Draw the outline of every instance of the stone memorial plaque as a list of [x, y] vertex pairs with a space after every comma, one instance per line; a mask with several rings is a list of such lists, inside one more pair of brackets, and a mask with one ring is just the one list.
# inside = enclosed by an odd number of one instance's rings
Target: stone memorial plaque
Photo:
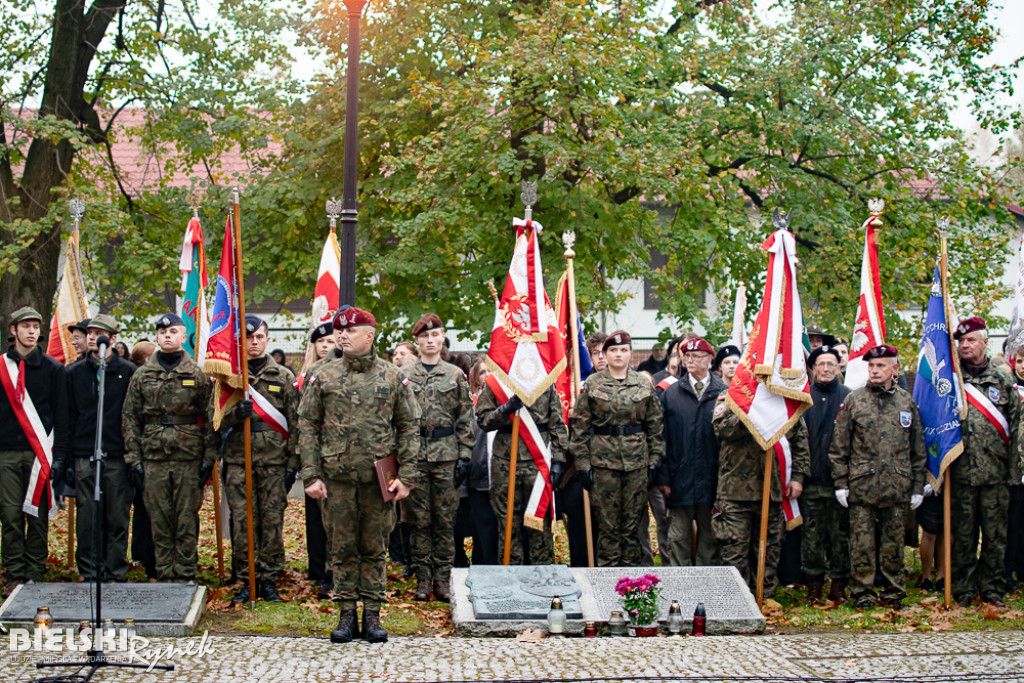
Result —
[[527, 566], [509, 566], [475, 565], [469, 568], [465, 584], [469, 590], [468, 598], [473, 607], [476, 619], [495, 620], [546, 619], [552, 599], [555, 595], [560, 596], [567, 618], [582, 619], [579, 598], [581, 591], [569, 569], [563, 565]]

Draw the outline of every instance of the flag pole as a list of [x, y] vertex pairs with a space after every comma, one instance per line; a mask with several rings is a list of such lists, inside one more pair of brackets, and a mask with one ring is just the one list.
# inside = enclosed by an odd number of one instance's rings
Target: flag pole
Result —
[[756, 599], [759, 606], [763, 609], [764, 603], [764, 587], [766, 563], [768, 519], [772, 476], [772, 460], [773, 450], [769, 448], [765, 452], [764, 474], [759, 537], [758, 560], [756, 590]]
[[[249, 401], [249, 382], [247, 360], [247, 339], [245, 319], [244, 286], [241, 240], [239, 192], [236, 187], [233, 193], [233, 219], [235, 258], [237, 285], [239, 325], [240, 331], [240, 365], [244, 399]], [[243, 437], [245, 464], [247, 542], [250, 607], [254, 607], [256, 592], [253, 530], [254, 526], [252, 503], [253, 497], [251, 439], [251, 419], [247, 416], [243, 423]]]
[[[952, 602], [951, 543], [951, 472], [948, 466], [942, 474], [943, 478], [943, 539], [944, 605], [945, 609], [950, 609]], [[949, 326], [951, 322], [948, 280], [948, 257], [947, 246], [949, 219], [939, 220], [940, 234], [940, 276], [947, 327], [947, 338], [951, 332]], [[957, 349], [951, 348], [951, 356], [958, 384], [963, 382], [959, 367], [959, 360]], [[964, 395], [960, 386], [960, 395]], [[961, 413], [961, 418], [966, 417]]]
[[[570, 388], [570, 409], [574, 406], [576, 397], [581, 389], [581, 375], [578, 336], [579, 325], [575, 291], [574, 266], [575, 253], [574, 249], [575, 237], [575, 231], [569, 231], [562, 236], [565, 247], [563, 258], [566, 262], [567, 285], [570, 315], [568, 335], [572, 340], [572, 370]], [[588, 562], [588, 566], [595, 567], [595, 562], [590, 499], [588, 490], [583, 489], [582, 494]]]

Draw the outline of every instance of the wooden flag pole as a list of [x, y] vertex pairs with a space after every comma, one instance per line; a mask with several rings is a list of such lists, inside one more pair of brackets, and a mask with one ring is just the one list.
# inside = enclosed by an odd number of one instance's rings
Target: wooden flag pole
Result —
[[[233, 200], [233, 215], [234, 239], [240, 337], [240, 363], [244, 396], [245, 401], [249, 399], [249, 382], [247, 360], [247, 337], [245, 320], [244, 287], [241, 240], [239, 193], [235, 188]], [[245, 468], [246, 516], [250, 607], [254, 607], [256, 595], [256, 587], [253, 530], [254, 526], [253, 513], [253, 481], [251, 443], [251, 418], [246, 417], [243, 424], [243, 436]]]
[[68, 520], [67, 549], [67, 559], [66, 566], [71, 567], [75, 562], [75, 539], [76, 515], [75, 498], [71, 497], [67, 498]]
[[225, 579], [224, 556], [223, 552], [222, 515], [220, 501], [219, 468], [215, 462], [211, 481], [212, 485], [214, 504], [215, 530], [217, 549], [218, 573], [222, 585]]
[[511, 438], [509, 484], [506, 510], [505, 531], [502, 564], [510, 565], [510, 557], [513, 527], [515, 489], [516, 481], [517, 458], [520, 424], [518, 410], [513, 419]]
[[946, 609], [950, 609], [952, 602], [951, 546], [951, 473], [947, 467], [943, 489], [943, 545], [944, 555], [943, 560], [944, 582], [944, 605]]
[[772, 463], [773, 449], [768, 449], [765, 453], [765, 459], [763, 493], [761, 510], [756, 591], [756, 599], [759, 607], [764, 608], [764, 587], [766, 563], [768, 519], [772, 476]]

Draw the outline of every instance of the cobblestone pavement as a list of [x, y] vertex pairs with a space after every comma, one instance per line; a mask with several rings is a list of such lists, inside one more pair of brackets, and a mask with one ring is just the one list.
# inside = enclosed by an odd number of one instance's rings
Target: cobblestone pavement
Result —
[[[706, 680], [799, 680], [876, 681], [889, 677], [909, 681], [981, 680], [1024, 681], [1024, 633], [1015, 632], [858, 635], [746, 636], [653, 639], [597, 638], [545, 639], [536, 643], [504, 639], [400, 637], [379, 646], [362, 642], [334, 646], [324, 638], [253, 637], [153, 638], [149, 647], [191, 646], [192, 654], [174, 653], [169, 660], [176, 668], [170, 673], [106, 669], [93, 680], [147, 683], [303, 681], [315, 682], [368, 681], [383, 683], [399, 682], [590, 679], [699, 678]], [[35, 652], [11, 652], [7, 638], [1, 638], [0, 681], [26, 681], [71, 670], [38, 671], [33, 664], [41, 658]]]

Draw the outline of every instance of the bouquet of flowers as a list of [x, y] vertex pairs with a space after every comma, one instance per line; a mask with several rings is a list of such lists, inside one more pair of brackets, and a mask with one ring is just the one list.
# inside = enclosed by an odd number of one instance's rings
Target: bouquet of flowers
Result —
[[635, 625], [643, 626], [656, 624], [660, 614], [661, 582], [657, 575], [647, 574], [635, 579], [624, 577], [620, 578], [616, 585], [615, 590], [621, 597], [621, 604], [629, 616], [629, 620]]

